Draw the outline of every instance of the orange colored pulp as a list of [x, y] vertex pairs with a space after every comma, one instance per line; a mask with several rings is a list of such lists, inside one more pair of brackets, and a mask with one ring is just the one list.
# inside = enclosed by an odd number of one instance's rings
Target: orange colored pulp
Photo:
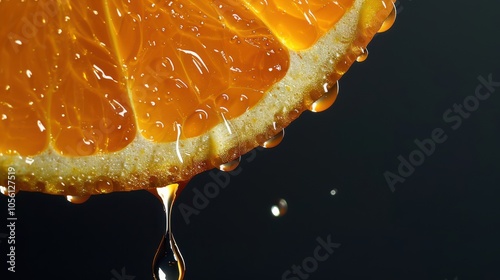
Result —
[[4, 38], [0, 51], [0, 130], [3, 134], [0, 140], [0, 154], [34, 155], [44, 151], [50, 144], [62, 155], [81, 156], [118, 151], [132, 142], [138, 132], [147, 139], [157, 142], [167, 142], [201, 135], [219, 123], [237, 117], [257, 103], [265, 92], [285, 75], [289, 66], [288, 49], [297, 50], [309, 48], [340, 19], [353, 0], [330, 1], [324, 0], [224, 0], [202, 1], [187, 0], [167, 1], [89, 1], [41, 0], [35, 1], [0, 1], [2, 13], [0, 38]]

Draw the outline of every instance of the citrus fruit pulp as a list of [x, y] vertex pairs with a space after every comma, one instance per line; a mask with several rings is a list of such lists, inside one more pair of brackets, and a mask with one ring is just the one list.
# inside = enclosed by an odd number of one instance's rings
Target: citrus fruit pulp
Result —
[[5, 184], [9, 167], [15, 167], [18, 189], [29, 191], [81, 196], [119, 191], [154, 188], [188, 180], [196, 174], [235, 159], [278, 133], [332, 87], [363, 51], [393, 9], [392, 0], [294, 1], [217, 0], [209, 1], [106, 1], [102, 2], [84, 1], [1, 1], [0, 8], [8, 12], [2, 20], [0, 35], [4, 39], [0, 54], [4, 66], [0, 71], [0, 129], [4, 134], [0, 141], [0, 179]]

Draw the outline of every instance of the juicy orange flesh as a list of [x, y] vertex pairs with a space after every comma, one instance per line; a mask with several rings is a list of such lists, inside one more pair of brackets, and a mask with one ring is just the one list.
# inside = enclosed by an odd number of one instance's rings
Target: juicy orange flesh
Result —
[[82, 156], [121, 150], [134, 140], [138, 131], [147, 139], [158, 142], [168, 142], [201, 135], [219, 123], [237, 117], [257, 103], [265, 92], [285, 75], [289, 65], [288, 49], [303, 49], [309, 47], [334, 24], [352, 4], [353, 0], [331, 1], [269, 0], [265, 1], [235, 0], [192, 1], [108, 1], [64, 1], [47, 0], [43, 1], [0, 1], [0, 10], [9, 12], [2, 13], [0, 38], [4, 38], [0, 51], [0, 131], [4, 132], [0, 140], [0, 154], [36, 155], [51, 145], [60, 153], [71, 156]]
[[311, 46], [323, 35], [334, 26], [335, 23], [340, 19], [347, 9], [352, 6], [354, 0], [339, 0], [335, 1], [327, 0], [318, 0], [314, 1], [306, 0], [244, 0], [249, 6], [259, 17], [280, 39], [289, 48], [296, 50], [306, 49]]

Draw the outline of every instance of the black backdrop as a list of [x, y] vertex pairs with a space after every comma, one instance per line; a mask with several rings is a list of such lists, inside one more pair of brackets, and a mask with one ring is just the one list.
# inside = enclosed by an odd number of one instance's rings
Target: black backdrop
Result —
[[[284, 141], [277, 148], [255, 151], [253, 160], [243, 157], [239, 176], [230, 176], [229, 184], [196, 215], [190, 216], [188, 224], [179, 210], [179, 205], [193, 206], [194, 189], [203, 190], [204, 185], [215, 180], [207, 173], [196, 176], [179, 197], [174, 209], [173, 227], [187, 266], [186, 280], [219, 279], [500, 279], [497, 265], [500, 260], [499, 149], [500, 87], [492, 87], [495, 91], [475, 104], [479, 77], [500, 81], [499, 1], [442, 1], [402, 0], [397, 3], [400, 11], [395, 26], [388, 32], [377, 36], [369, 46], [370, 54], [366, 62], [354, 64], [342, 79], [339, 98], [332, 108], [322, 113], [305, 113], [287, 129]], [[7, 267], [3, 260], [0, 264], [2, 279], [128, 279], [151, 280], [151, 260], [162, 232], [163, 220], [160, 204], [146, 191], [93, 197], [84, 205], [71, 205], [64, 198], [40, 194], [22, 193], [17, 196], [17, 273], [3, 274]], [[416, 141], [425, 141], [440, 131], [443, 135], [434, 137], [439, 143], [421, 159]], [[281, 197], [290, 205], [287, 214], [278, 218], [272, 216], [270, 208]], [[410, 160], [410, 154], [417, 163], [411, 175], [397, 172], [400, 159]], [[6, 239], [0, 238], [1, 261], [7, 256]], [[321, 240], [334, 244], [327, 250], [315, 251]], [[393, 191], [383, 174], [387, 171], [393, 173]], [[286, 273], [293, 265], [302, 266], [301, 271]], [[463, 115], [453, 106], [466, 103]], [[1, 197], [1, 205], [7, 209], [6, 197]], [[487, 94], [489, 88], [483, 87], [478, 93]], [[330, 193], [332, 189], [338, 190], [334, 197]], [[398, 174], [410, 176], [397, 179]]]

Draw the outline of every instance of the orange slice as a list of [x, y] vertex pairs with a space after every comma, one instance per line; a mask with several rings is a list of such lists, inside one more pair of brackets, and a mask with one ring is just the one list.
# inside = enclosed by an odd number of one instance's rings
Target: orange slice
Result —
[[120, 1], [70, 1], [64, 0], [16, 1], [0, 1], [2, 13], [0, 36], [3, 40], [0, 51], [0, 132], [0, 184], [7, 186], [8, 170], [15, 170], [17, 185], [21, 190], [78, 196], [158, 187], [188, 180], [194, 175], [233, 160], [274, 136], [307, 109], [321, 110], [321, 105], [312, 105], [328, 91], [364, 51], [367, 45], [394, 9], [393, 0], [234, 0]]

